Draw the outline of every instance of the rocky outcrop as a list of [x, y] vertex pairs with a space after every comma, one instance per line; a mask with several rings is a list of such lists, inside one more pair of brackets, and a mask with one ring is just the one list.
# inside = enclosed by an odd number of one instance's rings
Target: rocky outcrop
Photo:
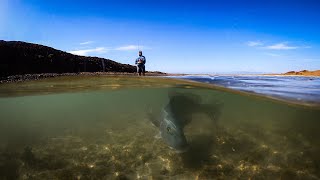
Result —
[[68, 73], [91, 72], [126, 72], [131, 73], [136, 71], [136, 67], [128, 64], [122, 64], [109, 59], [100, 58], [96, 57], [90, 57], [74, 55], [66, 52], [42, 45], [23, 42], [17, 41], [6, 41], [0, 40], [0, 78], [1, 78], [13, 75], [30, 74], [53, 73]]

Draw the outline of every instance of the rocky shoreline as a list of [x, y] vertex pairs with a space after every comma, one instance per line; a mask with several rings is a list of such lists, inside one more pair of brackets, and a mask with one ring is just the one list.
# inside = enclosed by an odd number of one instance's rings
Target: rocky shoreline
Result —
[[[136, 72], [136, 67], [133, 65], [120, 63], [113, 60], [98, 57], [80, 56], [72, 54], [43, 45], [24, 42], [16, 41], [4, 41], [0, 40], [0, 80], [7, 79], [30, 79], [28, 78], [36, 79], [43, 76], [48, 77], [56, 76], [66, 74], [66, 75], [84, 73], [91, 72], [89, 73], [103, 72], [132, 73]], [[38, 75], [40, 74], [46, 74], [44, 75]]]
[[[78, 75], [87, 76], [137, 76], [137, 73], [119, 72], [83, 72], [79, 73], [49, 73], [33, 74], [13, 75], [5, 77], [0, 78], [0, 84], [6, 83], [21, 82], [33, 80], [38, 80], [48, 78], [58, 77], [65, 76], [80, 76]], [[173, 74], [162, 73], [164, 72], [160, 72], [154, 71], [156, 72], [146, 72], [146, 76], [168, 76]]]
[[[80, 56], [72, 54], [43, 45], [17, 41], [6, 41], [0, 40], [0, 84], [7, 83], [28, 81], [31, 80], [38, 80], [48, 78], [64, 76], [119, 76], [117, 75], [126, 76], [137, 76], [135, 65], [124, 64], [108, 59], [96, 57], [84, 56]], [[157, 76], [180, 75], [178, 74], [169, 74], [157, 71], [147, 71], [145, 76]]]

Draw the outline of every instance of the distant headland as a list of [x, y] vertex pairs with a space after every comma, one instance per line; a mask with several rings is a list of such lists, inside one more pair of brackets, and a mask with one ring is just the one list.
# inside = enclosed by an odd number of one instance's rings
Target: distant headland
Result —
[[296, 71], [298, 72], [294, 71], [290, 71], [286, 73], [283, 74], [285, 75], [295, 75], [310, 76], [320, 76], [320, 70], [311, 71], [305, 70], [301, 70], [303, 71]]
[[287, 76], [320, 76], [320, 70], [311, 71], [305, 70], [301, 70], [303, 71], [290, 71], [285, 73], [279, 74], [265, 74], [268, 75], [278, 75], [282, 76], [280, 75]]
[[[8, 41], [0, 40], [0, 82], [6, 82], [19, 81], [23, 80], [36, 79], [66, 75], [86, 74], [87, 75], [99, 75], [103, 74], [110, 75], [133, 75], [136, 71], [136, 67], [129, 64], [124, 64], [108, 59], [96, 57], [81, 56], [72, 54], [43, 45], [19, 41]], [[159, 72], [147, 72], [147, 75], [165, 75], [165, 73]]]

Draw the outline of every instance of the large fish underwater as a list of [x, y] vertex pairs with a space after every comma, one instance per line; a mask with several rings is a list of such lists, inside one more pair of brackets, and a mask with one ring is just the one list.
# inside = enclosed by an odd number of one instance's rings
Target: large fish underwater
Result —
[[201, 98], [198, 96], [193, 94], [185, 93], [169, 92], [169, 102], [161, 110], [160, 115], [157, 116], [149, 114], [149, 118], [154, 126], [158, 128], [160, 132], [157, 137], [162, 138], [165, 143], [171, 148], [175, 150], [180, 153], [185, 152], [189, 149], [189, 145], [185, 136], [184, 131], [184, 127], [191, 122], [193, 113], [205, 113], [213, 120], [215, 124], [220, 112], [220, 106], [217, 104], [205, 104], [201, 102]]

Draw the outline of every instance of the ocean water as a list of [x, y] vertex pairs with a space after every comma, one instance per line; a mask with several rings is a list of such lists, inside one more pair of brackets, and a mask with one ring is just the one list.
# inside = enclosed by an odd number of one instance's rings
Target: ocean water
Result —
[[[190, 179], [320, 179], [320, 107], [272, 99], [251, 93], [232, 90], [207, 84], [166, 78], [111, 77], [101, 76], [93, 77], [80, 76], [76, 77], [61, 77], [42, 80], [0, 85], [0, 179]], [[172, 149], [161, 139], [155, 137], [159, 130], [150, 123], [148, 112], [152, 112], [154, 116], [159, 116], [161, 109], [169, 102], [169, 94], [174, 92], [198, 98], [199, 103], [209, 104], [219, 107], [212, 112], [217, 115], [214, 121], [208, 115], [199, 113], [191, 114], [192, 121], [183, 129], [191, 148], [187, 152], [179, 153]]]
[[225, 75], [223, 76], [213, 76], [206, 75], [202, 76], [173, 76], [171, 77], [182, 79], [186, 79], [206, 83], [217, 85], [238, 90], [243, 91], [256, 93], [275, 98], [279, 98], [285, 100], [294, 101], [299, 103], [312, 104], [320, 105], [320, 77], [314, 77], [292, 76], [268, 76], [254, 75], [244, 76], [246, 75], [230, 76]]

